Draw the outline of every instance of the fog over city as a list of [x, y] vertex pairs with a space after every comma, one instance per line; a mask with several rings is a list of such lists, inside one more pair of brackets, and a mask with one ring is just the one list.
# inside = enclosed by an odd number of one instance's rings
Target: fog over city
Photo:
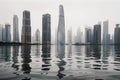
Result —
[[[58, 25], [59, 9], [59, 5], [61, 4], [64, 6], [65, 18], [65, 24], [66, 32], [71, 26], [73, 31], [74, 35], [79, 26], [82, 32], [83, 31], [84, 33], [84, 28], [88, 26], [91, 27], [93, 27], [93, 25], [101, 21], [109, 20], [109, 33], [112, 34], [114, 30], [115, 24], [120, 23], [120, 10], [119, 12], [120, 4], [120, 0], [0, 0], [0, 24], [10, 23], [11, 25], [11, 27], [13, 27], [13, 16], [14, 14], [18, 15], [19, 19], [19, 35], [21, 35], [22, 21], [22, 15], [24, 10], [29, 10], [31, 13], [31, 20], [32, 36], [38, 28], [40, 30], [40, 34], [42, 34], [42, 15], [46, 13], [52, 14], [51, 15], [51, 25], [52, 35], [50, 36], [54, 37], [55, 32], [55, 28], [56, 30]], [[12, 28], [10, 29], [12, 30]]]

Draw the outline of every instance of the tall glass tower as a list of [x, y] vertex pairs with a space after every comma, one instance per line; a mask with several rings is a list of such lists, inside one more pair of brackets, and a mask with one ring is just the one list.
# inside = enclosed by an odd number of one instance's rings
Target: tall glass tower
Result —
[[44, 14], [42, 17], [42, 43], [43, 45], [47, 45], [51, 44], [51, 15], [49, 14]]
[[18, 22], [18, 17], [19, 16], [15, 15], [13, 17], [13, 42], [19, 42], [19, 35]]
[[103, 24], [103, 44], [107, 44], [109, 42], [107, 41], [108, 35], [108, 25], [109, 27], [108, 23], [109, 25], [108, 21], [104, 21]]
[[30, 16], [30, 12], [25, 10], [23, 13], [23, 20], [22, 29], [21, 42], [24, 43], [31, 43], [31, 25]]
[[58, 25], [57, 38], [57, 45], [65, 45], [65, 24], [64, 13], [64, 9], [62, 5], [60, 5], [59, 8], [59, 21]]

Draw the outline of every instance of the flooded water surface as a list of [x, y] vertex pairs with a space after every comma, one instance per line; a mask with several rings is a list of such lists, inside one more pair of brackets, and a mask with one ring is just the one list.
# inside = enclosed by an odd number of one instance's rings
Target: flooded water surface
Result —
[[120, 46], [106, 45], [107, 46], [95, 45], [89, 45], [77, 46], [71, 45], [73, 46], [65, 45], [67, 46], [44, 45], [32, 45], [34, 46], [29, 45], [26, 45], [22, 46], [0, 46], [0, 80], [120, 80]]

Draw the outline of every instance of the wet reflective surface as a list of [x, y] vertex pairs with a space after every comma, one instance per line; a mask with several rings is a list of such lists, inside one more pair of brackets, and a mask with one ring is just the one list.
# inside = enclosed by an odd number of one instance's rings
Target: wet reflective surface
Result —
[[39, 45], [29, 46], [31, 45], [26, 45], [22, 46], [0, 46], [0, 80], [120, 80], [120, 46], [107, 45], [105, 46], [96, 45], [76, 46], [73, 45], [71, 46], [66, 45], [66, 46], [44, 45], [43, 46]]

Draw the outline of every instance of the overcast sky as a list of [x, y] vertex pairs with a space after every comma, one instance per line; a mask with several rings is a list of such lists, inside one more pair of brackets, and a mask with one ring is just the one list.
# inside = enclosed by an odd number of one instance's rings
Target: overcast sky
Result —
[[32, 34], [34, 33], [37, 28], [39, 28], [41, 32], [42, 24], [42, 15], [45, 13], [50, 13], [51, 15], [52, 20], [51, 23], [52, 34], [54, 34], [55, 30], [55, 26], [56, 28], [58, 25], [59, 6], [61, 3], [64, 7], [65, 17], [65, 21], [66, 29], [69, 29], [69, 27], [72, 27], [74, 33], [78, 27], [80, 27], [82, 31], [85, 27], [85, 26], [89, 26], [92, 27], [92, 26], [100, 21], [109, 20], [110, 25], [109, 26], [109, 32], [112, 33], [113, 33], [114, 29], [116, 23], [120, 23], [120, 0], [0, 0], [0, 24], [9, 23], [12, 25], [13, 16], [14, 14], [18, 15], [19, 19], [19, 25], [20, 33], [21, 35], [22, 19], [22, 12], [25, 10], [29, 10], [31, 13], [31, 18]]

